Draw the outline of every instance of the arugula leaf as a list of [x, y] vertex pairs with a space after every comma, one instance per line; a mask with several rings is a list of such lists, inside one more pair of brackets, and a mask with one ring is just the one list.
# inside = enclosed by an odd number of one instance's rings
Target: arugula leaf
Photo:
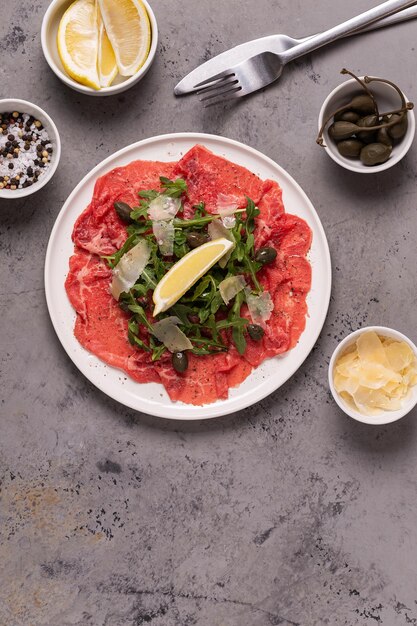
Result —
[[234, 326], [232, 332], [232, 337], [235, 345], [239, 353], [239, 354], [243, 355], [245, 352], [247, 343], [242, 330], [239, 326]]
[[199, 281], [195, 290], [191, 298], [191, 301], [194, 301], [204, 295], [210, 285], [211, 288], [212, 283], [212, 279], [210, 275], [206, 275]]
[[100, 257], [105, 260], [106, 260], [110, 268], [113, 269], [118, 263], [123, 255], [131, 249], [140, 240], [136, 233], [129, 236], [123, 245], [115, 254], [109, 255], [104, 255]]
[[128, 307], [131, 312], [135, 314], [136, 318], [136, 320], [146, 327], [148, 330], [152, 332], [153, 328], [151, 324], [149, 322], [146, 315], [144, 310], [143, 307], [136, 303], [137, 304], [132, 304]]
[[211, 301], [210, 306], [210, 311], [211, 315], [215, 315], [220, 308], [224, 303], [222, 298], [220, 292], [217, 291]]
[[[233, 325], [232, 330], [232, 338], [235, 345], [240, 355], [245, 353], [246, 347], [246, 342], [243, 331], [243, 328], [241, 324]], [[228, 322], [234, 322], [244, 319], [240, 317], [240, 310], [242, 305], [245, 298], [243, 291], [240, 291], [236, 296], [232, 307], [229, 313], [228, 318]]]
[[139, 197], [143, 198], [150, 201], [156, 198], [159, 194], [159, 192], [155, 190], [143, 190], [138, 192]]
[[163, 195], [175, 198], [179, 197], [183, 194], [187, 192], [187, 185], [184, 179], [179, 178], [173, 181], [165, 177], [160, 177], [161, 185], [163, 189]]
[[175, 228], [188, 228], [192, 227], [194, 228], [205, 225], [217, 219], [219, 219], [219, 215], [206, 215], [204, 216], [190, 219], [186, 219], [174, 218], [173, 222]]
[[150, 335], [149, 341], [151, 349], [152, 349], [152, 354], [151, 359], [153, 362], [159, 360], [164, 352], [166, 351], [166, 347], [162, 344], [156, 341], [155, 337], [152, 335]]
[[146, 351], [151, 352], [151, 348], [142, 340], [137, 336], [139, 330], [139, 326], [137, 322], [134, 318], [131, 318], [128, 323], [128, 338], [130, 345], [137, 346]]
[[170, 308], [170, 312], [171, 312], [180, 319], [182, 325], [191, 328], [192, 324], [189, 319], [188, 315], [195, 315], [195, 311], [192, 307], [179, 303], [177, 303]]
[[147, 206], [144, 206], [141, 202], [141, 206], [133, 209], [130, 215], [132, 220], [136, 221], [143, 220], [151, 227], [151, 222], [148, 218], [148, 203], [143, 203]]
[[201, 202], [193, 206], [193, 209], [195, 209], [194, 218], [196, 218], [206, 216], [208, 215], [208, 213], [205, 209], [205, 202]]
[[147, 289], [152, 289], [153, 291], [156, 287], [158, 281], [156, 280], [154, 275], [148, 267], [144, 267], [146, 268], [142, 271], [141, 278], [141, 280], [145, 279], [145, 284], [147, 287]]
[[259, 215], [260, 211], [255, 205], [255, 204], [250, 198], [246, 196], [247, 203], [246, 210], [246, 231], [249, 233], [253, 233], [255, 229], [255, 217]]

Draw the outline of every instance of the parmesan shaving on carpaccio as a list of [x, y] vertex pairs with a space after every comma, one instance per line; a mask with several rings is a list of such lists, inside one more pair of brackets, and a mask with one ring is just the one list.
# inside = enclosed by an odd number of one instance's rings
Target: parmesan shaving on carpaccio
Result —
[[271, 316], [274, 306], [269, 292], [265, 291], [258, 295], [251, 293], [249, 288], [245, 288], [246, 295], [246, 299], [249, 311], [253, 322], [258, 324], [262, 324], [268, 320]]
[[112, 281], [110, 291], [114, 298], [118, 300], [121, 293], [129, 291], [141, 275], [149, 260], [151, 252], [149, 247], [145, 239], [141, 239], [137, 244], [124, 254], [117, 265], [113, 270]]
[[152, 222], [152, 229], [160, 251], [163, 256], [172, 256], [174, 247], [175, 230], [173, 220], [160, 220]]
[[182, 352], [183, 350], [192, 349], [193, 345], [186, 335], [177, 327], [181, 322], [179, 318], [175, 316], [169, 316], [154, 324], [153, 327], [152, 333], [157, 339], [163, 343], [170, 352]]
[[241, 291], [246, 287], [246, 281], [243, 275], [235, 275], [237, 276], [232, 276], [225, 279], [219, 284], [219, 289], [221, 296], [223, 300], [226, 305]]
[[[216, 219], [209, 223], [207, 230], [211, 240], [219, 239], [224, 237], [234, 243], [233, 234], [224, 225], [220, 220]], [[231, 254], [233, 250], [229, 250], [220, 260], [219, 265], [222, 269], [226, 266]]]
[[151, 220], [154, 221], [171, 220], [175, 217], [179, 210], [181, 203], [178, 198], [174, 198], [163, 196], [159, 196], [151, 201], [148, 208], [148, 213]]
[[179, 210], [181, 203], [178, 198], [174, 198], [162, 196], [159, 196], [151, 201], [148, 208], [148, 214], [152, 222], [152, 227], [153, 233], [157, 241], [160, 251], [163, 256], [172, 256], [174, 247], [174, 237], [175, 233], [173, 220]]
[[404, 341], [398, 341], [388, 337], [379, 336], [375, 331], [369, 331], [360, 335], [356, 342], [349, 347], [336, 362], [333, 374], [335, 389], [349, 406], [368, 416], [377, 415], [384, 411], [397, 410], [401, 409], [411, 387], [417, 384], [417, 359], [411, 347]]

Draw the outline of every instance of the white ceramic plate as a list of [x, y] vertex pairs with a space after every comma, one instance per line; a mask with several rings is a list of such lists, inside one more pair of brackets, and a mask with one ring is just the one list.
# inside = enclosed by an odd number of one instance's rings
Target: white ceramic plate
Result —
[[[301, 188], [285, 170], [263, 154], [241, 143], [218, 136], [198, 133], [176, 133], [147, 139], [126, 147], [106, 159], [85, 176], [68, 198], [58, 216], [50, 236], [45, 263], [45, 288], [49, 313], [56, 332], [66, 352], [81, 372], [97, 387], [109, 396], [130, 408], [146, 413], [167, 418], [188, 420], [213, 418], [240, 410], [251, 405], [272, 393], [294, 374], [309, 354], [321, 331], [328, 309], [331, 287], [331, 265], [327, 240], [319, 218], [313, 206]], [[96, 179], [112, 168], [125, 165], [136, 159], [168, 161], [178, 160], [196, 143], [202, 144], [215, 153], [248, 168], [263, 179], [275, 179], [281, 185], [286, 212], [300, 216], [307, 221], [314, 234], [309, 259], [312, 266], [312, 287], [307, 299], [309, 314], [305, 329], [296, 347], [287, 353], [264, 362], [238, 387], [230, 390], [228, 399], [200, 407], [171, 401], [162, 385], [152, 383], [140, 384], [127, 377], [124, 372], [109, 366], [83, 348], [75, 338], [73, 332], [75, 313], [67, 297], [64, 284], [68, 271], [68, 261], [73, 252], [71, 234], [76, 219], [91, 200]]]

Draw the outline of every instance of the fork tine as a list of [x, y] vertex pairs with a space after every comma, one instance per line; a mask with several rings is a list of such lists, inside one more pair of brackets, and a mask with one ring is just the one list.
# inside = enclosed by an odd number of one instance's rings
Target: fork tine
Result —
[[[211, 106], [215, 104], [219, 104], [234, 99], [238, 96], [238, 92], [242, 90], [242, 86], [237, 86], [230, 89], [217, 93], [210, 94], [210, 95], [200, 99], [200, 102], [211, 101], [204, 105], [204, 107]], [[227, 94], [230, 94], [229, 97], [224, 98], [223, 96], [227, 96]]]
[[224, 71], [207, 79], [206, 79], [195, 85], [194, 84], [194, 89], [205, 86], [216, 81], [224, 80], [234, 75], [233, 71], [227, 70], [229, 71]]
[[208, 86], [198, 90], [196, 95], [201, 95], [209, 92], [214, 90], [218, 90], [224, 87], [232, 86], [237, 84], [239, 82], [237, 78], [233, 76], [232, 80], [225, 80], [219, 81], [213, 84], [208, 85]]

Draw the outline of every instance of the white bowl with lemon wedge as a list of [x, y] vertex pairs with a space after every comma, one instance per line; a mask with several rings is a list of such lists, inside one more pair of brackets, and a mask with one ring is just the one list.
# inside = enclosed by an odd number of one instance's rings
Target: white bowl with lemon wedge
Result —
[[158, 40], [157, 22], [154, 13], [146, 0], [53, 0], [43, 18], [41, 34], [42, 49], [46, 60], [53, 72], [68, 86], [81, 93], [94, 96], [115, 95], [128, 89], [142, 79], [147, 72], [155, 56]]
[[417, 348], [411, 340], [400, 332], [390, 328], [378, 326], [371, 326], [359, 329], [345, 337], [334, 351], [329, 364], [329, 384], [331, 392], [338, 406], [348, 415], [358, 421], [369, 424], [380, 425], [394, 422], [408, 414], [417, 405]]

